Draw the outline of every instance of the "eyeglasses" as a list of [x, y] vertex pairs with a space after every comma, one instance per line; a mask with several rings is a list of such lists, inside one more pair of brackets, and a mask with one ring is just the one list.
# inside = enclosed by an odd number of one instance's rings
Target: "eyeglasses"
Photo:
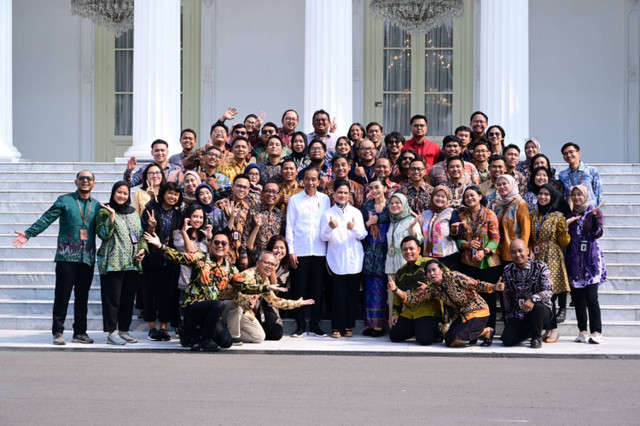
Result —
[[403, 157], [401, 160], [403, 162], [412, 161], [415, 159], [412, 157]]
[[413, 124], [412, 127], [420, 128], [427, 127], [425, 124]]
[[248, 186], [236, 184], [234, 184], [234, 187], [238, 189], [244, 190], [248, 190], [251, 188]]
[[371, 152], [375, 149], [371, 147], [358, 147], [359, 151], [370, 152]]
[[261, 260], [259, 261], [266, 265], [274, 268], [278, 266], [276, 263], [263, 260]]
[[503, 135], [499, 132], [490, 132], [486, 134], [490, 137], [499, 137]]
[[277, 195], [279, 192], [275, 190], [263, 190], [262, 192], [265, 194], [273, 195]]
[[227, 241], [217, 240], [213, 240], [212, 243], [216, 246], [220, 246], [224, 247], [228, 246], [229, 243]]
[[236, 130], [235, 129], [234, 134], [244, 136], [248, 133], [245, 131]]
[[321, 151], [324, 149], [321, 147], [311, 147], [313, 148], [309, 148], [310, 153], [311, 152], [316, 151]]
[[317, 118], [312, 121], [316, 122], [325, 122], [329, 121], [325, 118]]
[[486, 149], [476, 149], [478, 148], [474, 149], [474, 153], [487, 153], [490, 151]]
[[425, 170], [425, 168], [419, 167], [410, 167], [409, 171], [410, 170], [412, 172], [421, 172]]
[[401, 145], [403, 141], [397, 140], [393, 139], [395, 140], [390, 140], [388, 143], [388, 145], [396, 144], [397, 145]]
[[291, 122], [296, 122], [299, 120], [296, 118], [290, 117], [286, 117], [285, 116], [284, 121]]
[[90, 182], [93, 181], [93, 178], [89, 176], [79, 176], [77, 179], [77, 180], [82, 181], [86, 181]]
[[217, 153], [213, 152], [210, 152], [206, 153], [206, 156], [214, 158], [219, 159], [220, 157]]
[[[163, 173], [158, 171], [154, 171], [152, 172], [148, 172], [147, 175], [150, 176], [158, 176], [162, 174]], [[89, 180], [91, 180], [90, 178]]]
[[223, 130], [215, 130], [211, 133], [214, 135], [224, 135], [226, 132]]

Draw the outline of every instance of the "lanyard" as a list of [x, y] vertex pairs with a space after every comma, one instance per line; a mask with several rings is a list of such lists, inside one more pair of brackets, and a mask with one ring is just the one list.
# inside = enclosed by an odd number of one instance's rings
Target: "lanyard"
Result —
[[[82, 222], [82, 228], [85, 228], [85, 223], [86, 219], [89, 215], [91, 211], [92, 207], [92, 201], [90, 200], [89, 210], [86, 215], [86, 217], [83, 213], [82, 206], [81, 208], [79, 200], [76, 200], [77, 202], [78, 207]], [[86, 203], [85, 201], [85, 205], [86, 207]]]
[[581, 171], [580, 176], [580, 177], [577, 184], [573, 181], [572, 175], [573, 171], [572, 171], [568, 174], [572, 185], [572, 187], [577, 185], [580, 184], [581, 184], [584, 172], [585, 171]]
[[538, 215], [538, 221], [536, 225], [536, 242], [539, 243], [540, 243], [539, 234], [541, 227], [546, 220], [547, 217], [550, 212], [547, 212], [541, 220]]

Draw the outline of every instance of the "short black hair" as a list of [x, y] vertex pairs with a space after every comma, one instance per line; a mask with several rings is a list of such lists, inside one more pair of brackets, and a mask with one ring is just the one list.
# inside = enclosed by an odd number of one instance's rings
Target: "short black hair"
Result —
[[152, 150], [153, 148], [156, 144], [164, 144], [168, 149], [169, 145], [166, 141], [165, 141], [161, 139], [157, 139], [152, 142], [151, 146]]
[[394, 131], [385, 136], [384, 141], [385, 145], [388, 145], [392, 139], [394, 139], [402, 142], [403, 146], [404, 145], [405, 139], [403, 135], [396, 131]]
[[249, 175], [245, 173], [241, 173], [241, 174], [236, 175], [233, 180], [233, 184], [235, 184], [238, 179], [245, 179], [249, 181], [250, 183], [250, 180]]
[[344, 179], [339, 179], [335, 181], [333, 187], [334, 191], [337, 191], [338, 188], [342, 186], [347, 186], [348, 189], [351, 190], [351, 187], [350, 182]]
[[278, 127], [275, 123], [271, 122], [266, 122], [268, 123], [263, 124], [262, 129], [264, 129], [266, 127], [271, 127], [275, 129], [277, 133], [278, 129]]
[[165, 182], [160, 188], [158, 195], [158, 203], [161, 204], [163, 203], [165, 194], [169, 191], [174, 191], [178, 193], [179, 197], [177, 202], [173, 208], [179, 208], [182, 203], [183, 199], [183, 193], [182, 188], [180, 184], [176, 182]]
[[564, 152], [565, 148], [569, 147], [573, 147], [576, 151], [580, 151], [580, 149], [579, 145], [573, 142], [568, 142], [564, 144], [561, 149], [561, 154], [564, 155]]
[[192, 133], [194, 135], [194, 139], [198, 140], [197, 139], [197, 135], [196, 133], [193, 129], [187, 128], [186, 128], [182, 130], [180, 134], [180, 137], [182, 137], [184, 133]]
[[423, 115], [413, 115], [410, 120], [410, 124], [412, 125], [414, 121], [418, 119], [422, 119], [425, 120], [425, 123], [428, 124], [427, 117]]
[[220, 122], [217, 122], [212, 125], [210, 130], [210, 134], [213, 132], [216, 127], [222, 127], [228, 135], [229, 131], [229, 128], [225, 124]]
[[472, 113], [470, 117], [470, 122], [474, 120], [473, 119], [474, 116], [479, 114], [483, 116], [488, 123], [488, 117], [484, 112], [480, 111], [476, 111]]
[[308, 166], [310, 167], [305, 168], [303, 172], [303, 178], [307, 176], [308, 171], [313, 170], [311, 171], [316, 171], [317, 175], [318, 173], [318, 179], [320, 176], [320, 171], [316, 168], [312, 166]]
[[326, 152], [326, 145], [321, 139], [317, 138], [313, 138], [309, 143], [308, 146], [309, 152], [310, 150], [312, 145], [315, 144], [320, 144], [325, 152]]
[[450, 143], [453, 142], [458, 143], [456, 144], [461, 145], [461, 141], [460, 140], [457, 136], [453, 135], [448, 135], [443, 138], [442, 146], [443, 148]]
[[503, 161], [506, 165], [506, 160], [504, 156], [496, 154], [494, 154], [489, 157], [488, 163], [490, 166], [492, 162], [499, 161]]
[[328, 112], [323, 109], [319, 109], [313, 113], [312, 120], [315, 120], [316, 116], [322, 114], [327, 116], [328, 118], [328, 120], [330, 120], [330, 116]]
[[421, 244], [417, 238], [413, 236], [409, 235], [409, 236], [404, 237], [401, 242], [400, 247], [402, 248], [403, 245], [411, 241], [415, 242], [418, 248], [421, 248]]
[[383, 128], [382, 125], [381, 125], [377, 122], [371, 122], [367, 124], [366, 128], [366, 132], [368, 132], [370, 128], [374, 126], [378, 126], [382, 132]]
[[232, 147], [233, 148], [238, 141], [244, 141], [249, 147], [250, 145], [250, 144], [247, 138], [243, 136], [239, 136], [233, 140], [231, 145]]
[[519, 154], [521, 153], [519, 146], [515, 144], [510, 144], [503, 148], [503, 152], [505, 152], [510, 149], [516, 149]]
[[272, 139], [277, 139], [280, 143], [281, 147], [284, 147], [284, 144], [281, 138], [276, 134], [274, 134], [269, 137], [267, 141], [267, 145]]
[[333, 167], [336, 161], [340, 159], [343, 159], [347, 161], [348, 164], [350, 162], [349, 159], [349, 158], [341, 154], [337, 153], [332, 157], [331, 162], [332, 167]]
[[454, 134], [458, 135], [457, 134], [458, 132], [465, 131], [469, 133], [470, 135], [473, 133], [471, 128], [467, 126], [460, 126], [455, 129]]

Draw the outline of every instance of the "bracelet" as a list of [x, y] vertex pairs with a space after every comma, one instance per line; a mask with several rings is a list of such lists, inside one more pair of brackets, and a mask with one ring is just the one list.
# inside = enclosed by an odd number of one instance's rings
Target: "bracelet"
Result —
[[390, 290], [394, 293], [398, 293], [397, 292], [399, 289], [397, 285], [393, 290]]

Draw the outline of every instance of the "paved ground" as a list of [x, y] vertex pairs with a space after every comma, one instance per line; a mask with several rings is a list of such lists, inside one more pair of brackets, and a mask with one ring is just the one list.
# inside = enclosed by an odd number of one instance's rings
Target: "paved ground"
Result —
[[125, 351], [116, 352], [3, 350], [0, 378], [0, 425], [27, 424], [223, 424], [309, 425], [410, 424], [638, 424], [640, 361], [603, 359], [559, 359], [412, 357], [315, 355], [311, 356], [285, 355], [276, 356], [225, 352], [219, 354]]
[[[225, 352], [269, 354], [328, 354], [418, 356], [506, 357], [581, 358], [631, 358], [640, 359], [640, 338], [616, 337], [605, 337], [605, 343], [600, 345], [574, 343], [572, 337], [562, 337], [557, 343], [549, 344], [543, 343], [542, 349], [530, 349], [527, 341], [519, 346], [509, 348], [504, 347], [497, 338], [492, 346], [487, 348], [478, 346], [454, 349], [447, 348], [442, 344], [421, 347], [414, 342], [404, 343], [391, 343], [386, 336], [379, 338], [373, 338], [356, 335], [355, 337], [335, 339], [328, 337], [324, 338], [304, 337], [296, 339], [286, 336], [280, 341], [257, 344], [246, 344], [240, 347], [233, 347]], [[72, 332], [65, 332], [66, 346], [53, 346], [51, 332], [43, 330], [34, 331], [24, 330], [0, 330], [0, 349], [21, 349], [70, 351], [74, 350], [87, 351], [188, 351], [175, 340], [168, 342], [153, 342], [146, 339], [146, 332], [131, 332], [141, 342], [121, 347], [106, 344], [106, 333], [98, 331], [88, 332], [97, 342], [91, 345], [71, 344]]]

